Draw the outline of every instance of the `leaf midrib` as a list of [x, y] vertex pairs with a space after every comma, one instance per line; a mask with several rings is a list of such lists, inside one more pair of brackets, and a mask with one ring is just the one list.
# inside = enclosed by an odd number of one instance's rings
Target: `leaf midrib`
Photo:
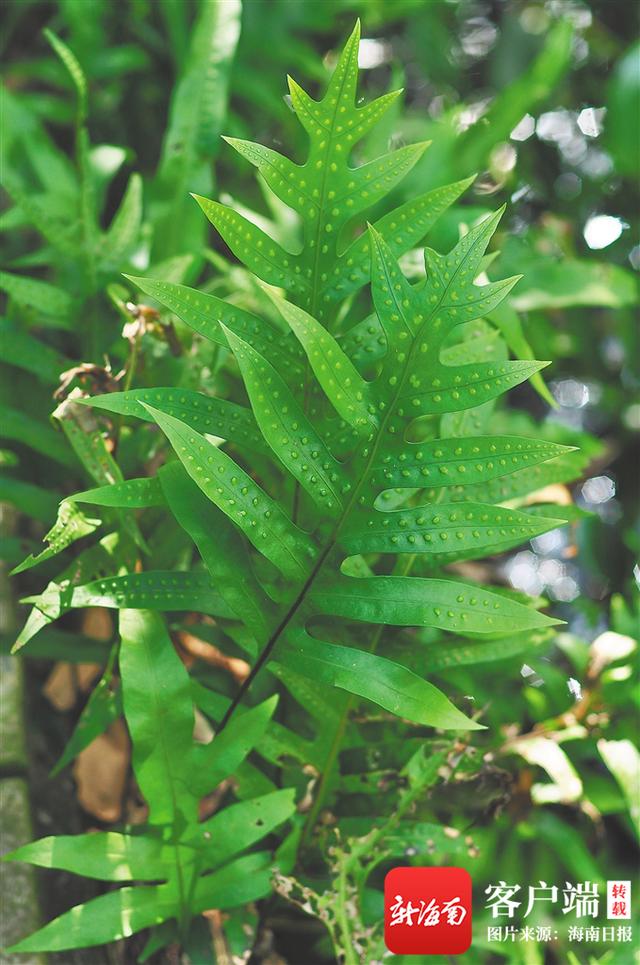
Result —
[[[378, 431], [357, 485], [343, 512], [335, 524], [312, 570], [295, 599], [265, 645], [249, 675], [246, 679], [222, 720], [218, 732], [222, 731], [229, 721], [256, 677], [268, 661], [276, 644], [304, 603], [311, 588], [337, 543], [339, 535], [360, 495], [363, 488], [368, 483], [382, 439], [385, 435], [388, 422], [394, 416], [401, 392], [409, 374], [420, 334], [429, 321], [440, 308], [443, 300], [457, 273], [456, 269], [438, 301], [427, 316], [416, 333], [404, 364], [404, 369], [393, 396], [380, 423]], [[386, 264], [383, 263], [387, 281], [391, 287]], [[410, 332], [412, 328], [407, 324]]]
[[[337, 113], [348, 72], [345, 70], [336, 99], [333, 111], [327, 144], [323, 158], [323, 170], [319, 200], [317, 204], [318, 215], [314, 242], [315, 246], [312, 269], [311, 292], [309, 303], [310, 313], [315, 319], [317, 312], [317, 302], [319, 295], [320, 238], [326, 222], [326, 215], [327, 201], [326, 195], [328, 174], [330, 169], [329, 160], [333, 148]], [[309, 408], [311, 389], [309, 376], [310, 372], [310, 364], [306, 358], [304, 370], [304, 381], [303, 410], [306, 415]], [[294, 486], [292, 514], [293, 522], [297, 524], [300, 496], [300, 483], [296, 480]], [[307, 165], [310, 161], [314, 151], [311, 146]]]

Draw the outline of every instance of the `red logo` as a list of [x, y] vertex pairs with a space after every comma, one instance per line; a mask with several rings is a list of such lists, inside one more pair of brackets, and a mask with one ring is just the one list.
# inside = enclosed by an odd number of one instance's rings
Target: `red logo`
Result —
[[423, 954], [451, 955], [464, 953], [470, 947], [472, 938], [472, 882], [468, 871], [457, 867], [399, 867], [390, 871], [385, 877], [385, 944], [392, 953], [400, 955]]

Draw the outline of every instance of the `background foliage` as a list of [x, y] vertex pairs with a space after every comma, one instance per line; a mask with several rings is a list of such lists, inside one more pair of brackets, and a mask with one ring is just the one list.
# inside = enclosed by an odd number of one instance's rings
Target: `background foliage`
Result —
[[[401, 733], [383, 716], [370, 715], [346, 743], [321, 795], [325, 814], [295, 883], [280, 882], [315, 918], [279, 896], [244, 907], [266, 893], [273, 850], [288, 875], [300, 820], [292, 805], [319, 792], [299, 763], [322, 754], [322, 734], [331, 711], [303, 681], [282, 670], [279, 710], [272, 701], [273, 677], [256, 688], [255, 738], [196, 794], [205, 794], [239, 767], [239, 790], [205, 820], [238, 821], [245, 853], [234, 876], [192, 903], [194, 912], [227, 904], [237, 910], [212, 925], [218, 961], [255, 945], [257, 957], [326, 962], [361, 945], [372, 962], [379, 953], [380, 885], [388, 867], [403, 861], [432, 862], [468, 866], [481, 910], [486, 886], [498, 878], [527, 885], [633, 877], [636, 701], [633, 673], [637, 635], [637, 464], [638, 398], [637, 273], [638, 51], [631, 47], [633, 10], [625, 3], [320, 2], [124, 3], [66, 0], [53, 4], [26, 1], [5, 7], [3, 272], [2, 497], [8, 526], [2, 553], [22, 595], [38, 601], [21, 633], [33, 701], [32, 729], [40, 768], [59, 760], [57, 779], [41, 783], [41, 833], [65, 834], [96, 825], [85, 813], [60, 814], [70, 787], [69, 762], [123, 713], [118, 679], [145, 677], [144, 664], [114, 667], [118, 627], [108, 622], [102, 641], [56, 591], [63, 574], [75, 582], [131, 570], [139, 558], [152, 560], [152, 569], [191, 574], [192, 543], [149, 491], [130, 493], [129, 507], [150, 506], [143, 513], [65, 500], [76, 491], [152, 474], [165, 457], [161, 433], [124, 410], [109, 417], [68, 400], [107, 391], [170, 385], [242, 402], [241, 379], [224, 345], [198, 337], [158, 299], [144, 299], [123, 274], [192, 285], [277, 323], [277, 314], [253, 277], [209, 227], [189, 192], [228, 203], [287, 248], [299, 237], [296, 219], [219, 135], [261, 142], [302, 162], [307, 146], [284, 80], [287, 73], [319, 97], [358, 14], [364, 19], [359, 96], [367, 101], [401, 86], [405, 92], [362, 145], [360, 161], [415, 142], [433, 141], [401, 183], [366, 216], [372, 221], [416, 195], [479, 172], [474, 186], [429, 232], [428, 246], [446, 253], [478, 218], [508, 203], [487, 269], [492, 279], [524, 274], [496, 325], [513, 356], [554, 360], [544, 375], [518, 387], [492, 416], [491, 432], [535, 436], [580, 448], [581, 454], [548, 479], [544, 499], [571, 527], [544, 533], [518, 549], [465, 565], [462, 577], [550, 599], [561, 633], [482, 643], [422, 633], [427, 656], [418, 669], [489, 729], [458, 745], [451, 734]], [[209, 588], [190, 584], [185, 615], [165, 602], [171, 634], [184, 657], [194, 633], [191, 613], [214, 613], [216, 621], [197, 622], [197, 639], [214, 649], [189, 653], [190, 678], [166, 650], [172, 691], [160, 704], [176, 708], [174, 759], [184, 756], [194, 703], [206, 722], [220, 719], [239, 679], [229, 670], [247, 658], [247, 640]], [[144, 750], [162, 721], [126, 702], [138, 790], [151, 806], [149, 838], [136, 834], [130, 790], [126, 810], [101, 824], [106, 849], [131, 846], [119, 832], [131, 825], [145, 863], [138, 880], [159, 880], [168, 859], [152, 828], [171, 816]], [[64, 716], [46, 713], [38, 693], [53, 661], [101, 667], [93, 685]], [[481, 947], [486, 914], [478, 912], [476, 960], [546, 962], [544, 947]], [[115, 936], [130, 888], [103, 893], [104, 941]], [[211, 960], [209, 930], [178, 923], [194, 962]], [[30, 853], [35, 863], [81, 872], [72, 845], [69, 857]], [[274, 715], [305, 735], [296, 760], [289, 736], [266, 724]], [[70, 902], [44, 879], [48, 918], [63, 912]], [[588, 949], [597, 962], [625, 962], [628, 951], [594, 945]], [[547, 951], [551, 961], [568, 961], [566, 927]], [[349, 319], [361, 319], [370, 311], [367, 290], [354, 295]], [[148, 952], [164, 945], [178, 935], [161, 927], [152, 932]], [[145, 943], [134, 936], [117, 954], [133, 962]], [[408, 661], [417, 643], [394, 630], [397, 648]], [[139, 640], [161, 632], [151, 616], [133, 634]], [[98, 893], [74, 876], [73, 886], [78, 903]], [[402, 261], [405, 275], [420, 277], [420, 262], [409, 255]], [[118, 880], [96, 852], [96, 878]], [[97, 948], [62, 960], [100, 961]], [[52, 526], [62, 499], [59, 521], [42, 553], [42, 534]], [[233, 892], [234, 882], [248, 879], [256, 890]], [[255, 456], [262, 479], [274, 470]]]

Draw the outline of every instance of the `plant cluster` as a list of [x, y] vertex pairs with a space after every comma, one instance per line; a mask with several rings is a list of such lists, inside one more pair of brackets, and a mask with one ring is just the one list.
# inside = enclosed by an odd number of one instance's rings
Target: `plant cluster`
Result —
[[[223, 140], [257, 171], [267, 215], [231, 198], [215, 201], [211, 162], [226, 120], [229, 91], [240, 32], [240, 2], [202, 2], [187, 46], [176, 4], [161, 4], [182, 76], [173, 93], [160, 164], [152, 178], [133, 172], [107, 224], [126, 151], [89, 141], [87, 79], [73, 51], [53, 32], [47, 37], [76, 88], [72, 162], [57, 148], [34, 111], [11, 91], [4, 92], [10, 131], [4, 150], [8, 235], [35, 232], [41, 247], [14, 256], [0, 283], [9, 300], [3, 328], [4, 360], [26, 377], [3, 416], [3, 437], [29, 452], [30, 472], [9, 471], [0, 493], [16, 512], [49, 526], [44, 549], [20, 561], [17, 535], [7, 545], [21, 582], [37, 564], [46, 571], [44, 590], [27, 583], [29, 612], [13, 648], [22, 655], [101, 664], [101, 673], [56, 768], [57, 772], [123, 716], [131, 739], [133, 774], [148, 813], [144, 821], [81, 835], [42, 837], [10, 857], [110, 883], [104, 893], [54, 919], [11, 950], [26, 953], [86, 948], [145, 932], [140, 962], [177, 943], [194, 963], [243, 961], [269, 930], [273, 908], [301, 909], [322, 923], [312, 937], [324, 960], [380, 961], [383, 872], [401, 862], [462, 864], [483, 882], [491, 875], [506, 805], [512, 839], [511, 873], [525, 878], [526, 853], [535, 835], [554, 851], [567, 840], [572, 854], [556, 854], [559, 872], [602, 881], [604, 876], [563, 811], [595, 821], [586, 788], [603, 779], [631, 837], [634, 750], [628, 736], [635, 613], [621, 595], [612, 600], [612, 631], [590, 644], [567, 632], [547, 599], [504, 585], [495, 561], [528, 541], [592, 525], [586, 510], [559, 496], [604, 449], [594, 437], [503, 403], [516, 386], [538, 405], [554, 404], [521, 317], [577, 304], [633, 303], [636, 291], [622, 268], [585, 293], [586, 262], [569, 258], [561, 271], [499, 231], [501, 213], [463, 201], [494, 147], [542, 93], [529, 82], [569, 62], [572, 27], [561, 20], [522, 82], [496, 100], [486, 121], [455, 139], [452, 124], [433, 138], [379, 154], [401, 91], [363, 101], [358, 92], [359, 24], [355, 27], [317, 99], [289, 78], [290, 106], [308, 141], [302, 161], [238, 135]], [[531, 689], [524, 725], [514, 724], [513, 669], [535, 665], [553, 651], [589, 682], [575, 707], [567, 708], [566, 672], [550, 667], [546, 694]], [[70, 631], [82, 607], [115, 611], [112, 639], [98, 644]], [[190, 661], [183, 646], [186, 634], [203, 642], [218, 661]], [[445, 177], [414, 178], [432, 150]], [[39, 418], [57, 381], [53, 426]], [[215, 250], [206, 246], [207, 218], [220, 237]], [[567, 741], [582, 748], [575, 761], [563, 747]]]

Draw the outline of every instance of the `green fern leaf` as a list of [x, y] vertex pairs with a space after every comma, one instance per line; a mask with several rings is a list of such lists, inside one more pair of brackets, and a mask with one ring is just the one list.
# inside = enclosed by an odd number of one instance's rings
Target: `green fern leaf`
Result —
[[203, 794], [235, 772], [237, 768], [262, 738], [278, 702], [277, 697], [273, 697], [242, 714], [222, 733], [211, 744], [193, 748], [195, 790]]
[[0, 290], [4, 291], [19, 304], [32, 308], [46, 316], [53, 316], [55, 320], [47, 323], [52, 327], [64, 329], [72, 329], [74, 324], [73, 319], [73, 302], [69, 295], [63, 290], [46, 282], [7, 272], [0, 272]]
[[156, 477], [127, 480], [91, 489], [74, 494], [70, 501], [87, 503], [100, 506], [119, 508], [145, 508], [164, 505], [165, 501], [160, 483]]
[[121, 643], [120, 666], [124, 682], [123, 691], [124, 709], [133, 745], [133, 764], [140, 789], [150, 806], [149, 821], [153, 824], [175, 824], [180, 817], [194, 821], [196, 817], [194, 796], [189, 788], [188, 760], [183, 750], [191, 744], [194, 722], [189, 675], [166, 637], [161, 617], [125, 609], [120, 618]]
[[515, 510], [498, 508], [488, 505], [466, 502], [462, 504], [439, 504], [433, 509], [422, 506], [416, 508], [386, 512], [377, 509], [354, 516], [349, 526], [345, 526], [340, 542], [350, 553], [392, 553], [399, 552], [437, 555], [451, 561], [459, 559], [471, 559], [503, 551], [563, 524], [563, 520], [532, 517]]
[[445, 630], [484, 633], [506, 631], [510, 628], [527, 629], [556, 624], [560, 622], [482, 588], [471, 587], [456, 581], [397, 576], [376, 576], [368, 578], [332, 577], [311, 593], [311, 608], [328, 616], [335, 615], [354, 620], [399, 626], [434, 626]]
[[331, 333], [311, 316], [290, 302], [274, 297], [276, 305], [290, 326], [306, 352], [312, 369], [320, 385], [340, 416], [353, 427], [362, 427], [375, 422], [375, 410], [374, 401], [369, 384], [362, 378], [349, 357]]
[[80, 127], [85, 121], [87, 116], [88, 94], [86, 77], [75, 55], [66, 44], [49, 29], [43, 31], [46, 38], [64, 65], [76, 89], [77, 101], [77, 126]]
[[197, 831], [192, 840], [187, 839], [186, 843], [198, 848], [202, 853], [208, 866], [215, 869], [271, 832], [283, 822], [283, 814], [291, 815], [295, 811], [294, 791], [291, 787], [233, 805], [199, 825]]
[[386, 658], [360, 650], [327, 643], [303, 633], [290, 634], [286, 646], [279, 651], [279, 658], [304, 665], [306, 674], [324, 684], [340, 688], [376, 703], [392, 713], [417, 723], [452, 730], [473, 730], [481, 727], [463, 714], [435, 687], [404, 667]]
[[372, 470], [372, 486], [381, 489], [412, 487], [434, 488], [456, 486], [459, 493], [463, 487], [477, 486], [480, 494], [487, 482], [504, 477], [511, 477], [523, 470], [549, 460], [556, 460], [563, 455], [572, 451], [571, 447], [566, 447], [542, 440], [504, 436], [476, 436], [471, 438], [445, 439], [421, 443], [394, 442], [387, 453]]
[[161, 488], [168, 504], [177, 521], [191, 537], [199, 551], [215, 586], [233, 613], [246, 624], [247, 628], [259, 641], [267, 633], [273, 616], [273, 606], [252, 571], [250, 558], [243, 539], [222, 511], [209, 500], [178, 463], [172, 463], [162, 468], [160, 475]]
[[24, 598], [23, 602], [30, 602], [36, 605], [42, 617], [49, 622], [57, 619], [70, 608], [100, 606], [117, 609], [127, 608], [186, 611], [194, 610], [229, 617], [234, 615], [214, 587], [209, 576], [203, 572], [151, 571], [95, 580], [74, 586], [51, 584], [40, 596]]
[[230, 69], [240, 32], [241, 6], [239, 0], [211, 0], [199, 7], [192, 32], [189, 53], [184, 64], [184, 69], [171, 100], [168, 125], [163, 142], [160, 164], [153, 186], [154, 203], [153, 214], [156, 227], [154, 242], [154, 258], [159, 259], [188, 250], [199, 251], [204, 232], [189, 207], [188, 190], [210, 191], [212, 185], [211, 160], [217, 149], [218, 138], [226, 107]]
[[167, 918], [174, 916], [178, 907], [173, 889], [166, 885], [147, 885], [136, 887], [124, 887], [77, 906], [52, 921], [27, 938], [13, 946], [10, 951], [20, 954], [43, 951], [61, 951], [70, 949], [91, 947], [126, 937]]
[[177, 419], [149, 406], [144, 406], [168, 437], [190, 476], [202, 490], [244, 533], [254, 546], [287, 576], [294, 578], [304, 576], [317, 550], [312, 540], [290, 520], [279, 504], [227, 455], [194, 430]]
[[82, 836], [83, 848], [78, 848], [79, 836], [60, 836], [43, 838], [19, 848], [11, 854], [11, 859], [23, 861], [41, 867], [58, 869], [100, 880], [114, 881], [151, 880], [165, 880], [168, 876], [167, 858], [163, 856], [163, 848], [161, 840], [143, 836], [135, 837], [110, 831]]
[[16, 210], [22, 211], [27, 220], [32, 224], [53, 248], [63, 256], [77, 258], [80, 252], [80, 243], [77, 224], [71, 223], [69, 218], [64, 219], [59, 208], [59, 200], [57, 196], [42, 195], [38, 196], [25, 190], [11, 172], [7, 171], [4, 176], [4, 186], [17, 206]]
[[[225, 141], [258, 171], [272, 219], [200, 195], [212, 189], [211, 166], [239, 24], [238, 2], [225, 23], [222, 0], [211, 0], [196, 15], [192, 46], [172, 107], [160, 172], [150, 191], [155, 253], [171, 254], [178, 238], [194, 255], [154, 264], [151, 278], [124, 277], [194, 332], [193, 349], [203, 348], [203, 364], [163, 356], [163, 370], [193, 387], [201, 370], [206, 392], [227, 391], [227, 399], [181, 387], [143, 387], [80, 400], [95, 412], [66, 401], [55, 415], [95, 486], [64, 500], [46, 552], [18, 567], [24, 569], [97, 527], [76, 505], [104, 506], [103, 522], [118, 518], [120, 533], [83, 552], [37, 596], [15, 650], [74, 607], [121, 609], [120, 636], [99, 657], [107, 666], [56, 769], [123, 713], [131, 737], [134, 777], [150, 809], [147, 828], [34, 842], [9, 857], [114, 883], [136, 882], [73, 909], [15, 947], [18, 953], [84, 947], [154, 928], [143, 957], [170, 940], [189, 948], [191, 917], [213, 907], [223, 909], [261, 898], [271, 891], [272, 855], [258, 844], [285, 823], [277, 864], [288, 870], [327, 798], [336, 794], [341, 832], [346, 798], [362, 794], [374, 817], [388, 798], [387, 776], [368, 732], [394, 734], [392, 777], [401, 783], [400, 809], [416, 805], [450, 764], [442, 731], [479, 731], [484, 710], [469, 716], [461, 710], [465, 668], [537, 650], [552, 639], [555, 619], [543, 612], [545, 603], [508, 589], [478, 585], [458, 563], [499, 554], [580, 516], [575, 511], [555, 510], [532, 492], [549, 480], [569, 480], [585, 459], [569, 447], [529, 437], [526, 419], [493, 414], [499, 397], [541, 370], [506, 300], [520, 276], [486, 282], [500, 211], [476, 222], [449, 253], [425, 250], [426, 278], [412, 262], [410, 282], [398, 262], [472, 182], [468, 179], [430, 191], [389, 211], [383, 202], [421, 158], [428, 144], [412, 144], [372, 160], [358, 155], [359, 144], [398, 97], [397, 91], [363, 106], [357, 101], [359, 25], [348, 40], [322, 98], [316, 101], [291, 79], [292, 108], [309, 139], [303, 164], [269, 148], [237, 137]], [[86, 83], [72, 53], [53, 40], [77, 87], [76, 161], [81, 180], [69, 225], [50, 185], [31, 195], [17, 176], [10, 226], [31, 220], [60, 255], [79, 246], [91, 284], [136, 254], [142, 217], [142, 183], [134, 174], [107, 232], [99, 231], [96, 201], [104, 186], [92, 170], [86, 126]], [[196, 206], [179, 218], [188, 188], [230, 249], [251, 271], [233, 267], [227, 276], [231, 302], [182, 283], [197, 276], [206, 220]], [[64, 290], [1, 272], [0, 286], [40, 324], [64, 328], [76, 307]], [[187, 666], [173, 641], [188, 629], [235, 660], [234, 680], [218, 667]], [[65, 438], [37, 430], [19, 413], [10, 413], [9, 434], [67, 465], [72, 463]], [[142, 452], [160, 466], [154, 478], [125, 478], [116, 456], [129, 468]], [[387, 835], [395, 849], [431, 826], [415, 820]], [[105, 443], [101, 412], [117, 415], [114, 451]], [[213, 791], [219, 811], [200, 823], [200, 799]], [[142, 531], [149, 540], [157, 569], [141, 568]], [[365, 231], [364, 218], [373, 207], [388, 211]], [[121, 426], [122, 417], [154, 423], [156, 427]], [[109, 291], [121, 308], [127, 296], [115, 285]], [[221, 254], [206, 253], [212, 265], [229, 267]], [[361, 841], [352, 852], [356, 862], [368, 860]], [[192, 612], [215, 617], [193, 627]], [[136, 376], [135, 349], [125, 383]], [[448, 680], [446, 695], [430, 678]]]
[[109, 228], [102, 238], [97, 252], [101, 257], [101, 271], [108, 272], [118, 269], [131, 254], [134, 247], [138, 241], [142, 221], [143, 209], [143, 189], [141, 176], [135, 173], [130, 177], [126, 190], [119, 207], [111, 222]]
[[68, 741], [62, 754], [51, 772], [51, 777], [55, 776], [65, 767], [86, 747], [101, 734], [105, 732], [110, 725], [122, 715], [121, 689], [112, 686], [112, 668], [109, 661], [105, 672], [91, 694], [79, 718], [73, 733]]
[[60, 553], [75, 541], [94, 532], [100, 524], [101, 520], [88, 518], [70, 501], [64, 500], [60, 505], [56, 522], [43, 539], [49, 544], [44, 550], [35, 556], [31, 555], [18, 566], [12, 570], [12, 576], [20, 573]]
[[[383, 512], [375, 508], [375, 500], [384, 484], [380, 461], [403, 449], [419, 451], [420, 480], [426, 480], [423, 469], [449, 481], [441, 444], [403, 444], [404, 433], [424, 407], [410, 404], [425, 379], [434, 398], [433, 411], [466, 410], [500, 394], [527, 375], [518, 362], [499, 370], [494, 363], [475, 363], [480, 391], [461, 392], [469, 363], [443, 364], [440, 352], [451, 330], [500, 302], [517, 279], [480, 288], [473, 283], [498, 218], [496, 214], [472, 229], [448, 257], [428, 256], [433, 269], [425, 284], [413, 289], [402, 276], [392, 254], [372, 228], [374, 300], [387, 345], [377, 378], [368, 384], [369, 421], [367, 438], [353, 437], [351, 452], [339, 464], [324, 443], [275, 367], [244, 340], [227, 330], [226, 337], [237, 357], [258, 425], [279, 460], [311, 493], [317, 505], [309, 520], [316, 535], [305, 556], [297, 556], [298, 572], [283, 567], [270, 544], [269, 551], [255, 538], [259, 522], [255, 511], [266, 498], [235, 463], [174, 418], [149, 410], [166, 434], [193, 480], [297, 586], [277, 626], [268, 638], [256, 667], [261, 667], [279, 641], [300, 633], [316, 615], [373, 623], [438, 627], [447, 631], [490, 634], [511, 629], [533, 629], [557, 622], [504, 596], [452, 580], [373, 575], [358, 578], [335, 573], [345, 553], [432, 553], [435, 564], [497, 552], [558, 525], [560, 520], [533, 518], [519, 512], [472, 504]], [[443, 440], [448, 455], [475, 457], [469, 463], [470, 479], [513, 471], [529, 448], [512, 437], [502, 440], [482, 440], [475, 453], [467, 441]], [[323, 390], [336, 408], [343, 405], [344, 382], [326, 374], [319, 351], [320, 330], [301, 310], [288, 308], [283, 313], [295, 325], [305, 325], [308, 334], [300, 342], [316, 368], [322, 371]], [[357, 650], [339, 645], [341, 665], [332, 680], [358, 694]], [[309, 674], [312, 664], [297, 651], [286, 644], [275, 651], [277, 659]], [[552, 458], [565, 450], [534, 446], [530, 458]], [[322, 338], [323, 352], [332, 351], [337, 362], [345, 362], [335, 342]], [[408, 680], [407, 701], [395, 700], [403, 716], [411, 717]], [[303, 532], [286, 520], [289, 538]], [[374, 696], [388, 709], [389, 701], [382, 690]], [[514, 451], [516, 462], [508, 465], [505, 454]], [[216, 465], [226, 485], [217, 485]], [[320, 463], [328, 476], [322, 476], [316, 467]]]
[[194, 708], [190, 676], [172, 645], [161, 618], [154, 613], [126, 610], [121, 615], [120, 671], [122, 678], [124, 711], [133, 745], [133, 763], [137, 782], [150, 807], [149, 825], [134, 835], [109, 832], [73, 837], [45, 838], [19, 849], [6, 857], [49, 868], [57, 868], [106, 881], [155, 881], [163, 884], [127, 886], [79, 906], [51, 922], [13, 948], [19, 951], [62, 950], [101, 944], [174, 919], [185, 936], [190, 916], [212, 906], [230, 907], [262, 897], [270, 889], [270, 856], [264, 851], [236, 858], [293, 815], [295, 808], [293, 790], [286, 789], [234, 804], [201, 824], [198, 819], [198, 799], [203, 793], [192, 782], [194, 772], [205, 790], [210, 790], [243, 760], [259, 740], [274, 711], [277, 697], [248, 712], [221, 736], [205, 747], [193, 742]]
[[241, 370], [256, 419], [266, 441], [295, 479], [307, 490], [318, 507], [331, 516], [338, 515], [343, 506], [342, 494], [351, 490], [351, 485], [343, 474], [340, 465], [329, 450], [274, 367], [251, 346], [229, 331], [225, 330], [229, 342]]
[[152, 406], [168, 415], [179, 419], [185, 424], [204, 434], [215, 436], [246, 447], [253, 451], [265, 451], [266, 447], [252, 413], [249, 409], [228, 401], [208, 396], [190, 389], [158, 388], [154, 389], [138, 389], [112, 393], [78, 401], [95, 408], [118, 414], [130, 416], [145, 420], [151, 419], [146, 406]]
[[268, 322], [214, 295], [201, 292], [183, 285], [152, 279], [126, 276], [142, 290], [172, 311], [195, 331], [217, 344], [227, 347], [228, 341], [222, 327], [224, 325], [239, 337], [247, 341], [258, 351], [272, 358], [281, 359], [293, 376], [302, 378], [304, 371], [304, 356], [294, 339], [283, 337], [283, 333]]
[[[315, 102], [292, 78], [288, 78], [292, 105], [309, 138], [309, 154], [303, 165], [261, 145], [231, 137], [225, 140], [256, 167], [275, 196], [299, 214], [304, 239], [300, 253], [285, 251], [275, 240], [232, 208], [197, 196], [196, 200], [236, 256], [257, 276], [272, 285], [286, 289], [292, 299], [322, 323], [332, 316], [338, 301], [367, 282], [369, 262], [368, 241], [360, 239], [345, 249], [342, 238], [356, 216], [386, 196], [421, 157], [428, 143], [411, 145], [355, 168], [348, 163], [356, 145], [379, 120], [401, 92], [389, 93], [364, 106], [356, 105], [360, 27], [357, 23], [342, 53], [323, 98]], [[379, 227], [393, 237], [398, 255], [419, 243], [440, 214], [462, 193], [469, 180], [430, 193], [382, 218]]]
[[[121, 566], [129, 571], [134, 570], [135, 558], [126, 539], [115, 532], [102, 538], [97, 544], [82, 551], [73, 562], [69, 565], [47, 586], [42, 594], [34, 599], [35, 604], [11, 651], [16, 653], [31, 640], [41, 629], [67, 612], [70, 606], [69, 586], [97, 579], [101, 574], [114, 572]], [[51, 600], [51, 606], [41, 605], [47, 600]]]

